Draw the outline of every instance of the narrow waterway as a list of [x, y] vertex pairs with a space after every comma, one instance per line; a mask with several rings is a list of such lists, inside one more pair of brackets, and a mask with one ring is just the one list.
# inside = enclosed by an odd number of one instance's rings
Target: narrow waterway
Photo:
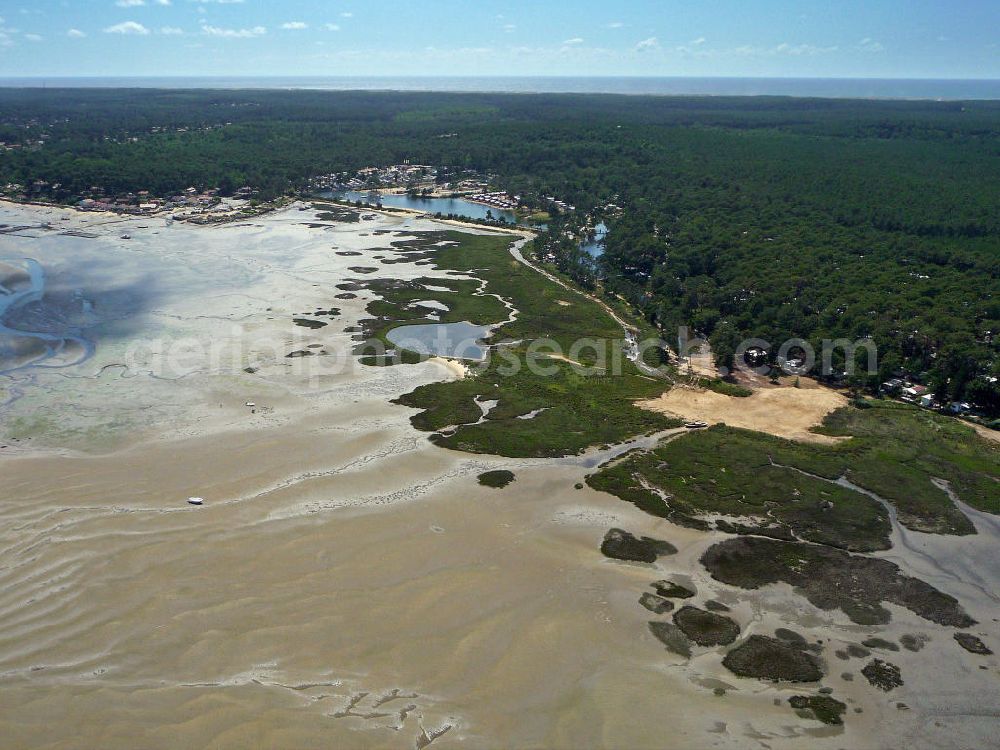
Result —
[[30, 367], [62, 368], [80, 364], [93, 354], [93, 344], [82, 337], [71, 333], [55, 333], [9, 327], [6, 322], [11, 316], [33, 303], [41, 303], [45, 295], [46, 279], [44, 269], [36, 259], [26, 258], [20, 261], [0, 260], [0, 376]]
[[990, 515], [977, 510], [960, 501], [948, 482], [938, 479], [933, 483], [946, 492], [958, 509], [967, 516], [977, 532], [957, 540], [955, 535], [926, 533], [908, 529], [900, 523], [894, 504], [881, 496], [856, 484], [845, 476], [832, 480], [797, 468], [772, 462], [773, 466], [792, 470], [809, 477], [854, 491], [873, 499], [885, 508], [891, 524], [890, 549], [868, 554], [894, 562], [908, 574], [924, 580], [949, 594], [977, 599], [983, 597], [1000, 605], [1000, 594], [995, 589], [995, 583], [1000, 577], [1000, 520]]

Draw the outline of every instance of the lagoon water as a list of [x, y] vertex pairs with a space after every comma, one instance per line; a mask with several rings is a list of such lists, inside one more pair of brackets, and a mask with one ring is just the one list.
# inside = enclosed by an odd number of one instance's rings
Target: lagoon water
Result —
[[[517, 217], [513, 212], [501, 210], [460, 198], [429, 198], [415, 197], [404, 194], [387, 194], [380, 196], [381, 204], [386, 207], [414, 210], [430, 213], [440, 213], [444, 216], [453, 215], [474, 219], [503, 218], [512, 223], [516, 223]], [[354, 191], [324, 193], [329, 197], [335, 197], [343, 200], [368, 202], [368, 193]], [[486, 216], [489, 211], [490, 217]]]
[[387, 334], [388, 340], [397, 346], [422, 354], [480, 361], [485, 357], [486, 349], [477, 342], [490, 334], [490, 328], [483, 326], [478, 326], [468, 322], [457, 322], [403, 326], [392, 329]]

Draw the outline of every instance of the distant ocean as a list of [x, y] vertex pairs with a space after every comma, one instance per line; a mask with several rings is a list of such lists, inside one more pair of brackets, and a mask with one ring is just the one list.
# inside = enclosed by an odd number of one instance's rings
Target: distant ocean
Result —
[[0, 78], [0, 87], [97, 88], [171, 88], [366, 90], [527, 93], [598, 93], [640, 95], [771, 96], [945, 100], [968, 99], [1000, 100], [1000, 80], [799, 78], [602, 77], [23, 77], [19, 78]]

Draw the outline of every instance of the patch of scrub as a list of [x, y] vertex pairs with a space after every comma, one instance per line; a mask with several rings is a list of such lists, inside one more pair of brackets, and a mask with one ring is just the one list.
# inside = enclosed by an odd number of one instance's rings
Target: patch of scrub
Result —
[[674, 614], [674, 622], [685, 634], [692, 641], [701, 646], [714, 646], [727, 645], [733, 643], [739, 635], [740, 629], [737, 623], [728, 617], [691, 606], [685, 606]]
[[826, 547], [758, 538], [740, 537], [715, 544], [704, 553], [700, 561], [717, 581], [747, 589], [755, 589], [771, 583], [785, 582], [791, 584], [814, 605], [825, 610], [840, 608], [854, 623], [866, 625], [885, 624], [890, 620], [890, 612], [882, 606], [882, 602], [889, 602], [908, 609], [927, 620], [946, 626], [967, 627], [976, 624], [954, 597], [943, 593], [921, 580], [904, 575], [894, 563], [882, 559], [851, 555], [841, 550]]
[[928, 636], [921, 634], [903, 634], [899, 640], [903, 647], [909, 651], [914, 652], [920, 652], [929, 640]]
[[515, 474], [508, 470], [495, 470], [482, 473], [478, 477], [478, 481], [480, 485], [500, 489], [504, 488], [515, 480]]
[[697, 592], [694, 590], [683, 585], [667, 580], [662, 580], [652, 584], [658, 595], [669, 598], [674, 598], [687, 599], [695, 596]]
[[993, 651], [987, 647], [981, 639], [973, 634], [965, 633], [955, 633], [954, 637], [957, 642], [962, 648], [971, 653], [981, 655], [992, 655]]
[[815, 719], [829, 725], [843, 725], [843, 715], [846, 711], [847, 705], [827, 695], [811, 696], [800, 696], [789, 697], [789, 704], [802, 717]]
[[874, 686], [884, 691], [888, 692], [903, 684], [900, 670], [898, 666], [880, 659], [874, 659], [861, 670], [866, 679]]
[[[900, 649], [899, 645], [891, 641], [877, 637], [873, 637], [862, 641], [862, 645], [868, 648], [885, 650], [894, 652], [898, 652]], [[866, 656], [867, 652], [861, 655]]]
[[677, 625], [669, 622], [656, 621], [648, 623], [649, 630], [653, 635], [658, 640], [671, 652], [686, 658], [691, 657], [691, 648], [689, 640]]
[[676, 554], [678, 549], [668, 542], [647, 537], [635, 537], [631, 533], [616, 528], [608, 531], [601, 545], [601, 552], [607, 557], [619, 560], [652, 563], [660, 556]]
[[814, 682], [820, 680], [823, 675], [819, 662], [814, 656], [789, 643], [761, 635], [753, 635], [728, 653], [723, 660], [723, 665], [735, 674], [740, 676], [779, 681], [802, 682]]
[[675, 605], [672, 601], [652, 593], [643, 593], [639, 600], [640, 604], [649, 611], [655, 614], [664, 614], [673, 610]]

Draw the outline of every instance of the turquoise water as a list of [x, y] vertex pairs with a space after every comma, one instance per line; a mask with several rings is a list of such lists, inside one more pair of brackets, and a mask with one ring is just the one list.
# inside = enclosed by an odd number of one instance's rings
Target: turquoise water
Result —
[[[414, 197], [404, 194], [397, 195], [383, 195], [380, 199], [383, 206], [395, 208], [401, 208], [445, 215], [451, 214], [474, 219], [486, 219], [489, 211], [494, 219], [504, 218], [511, 223], [516, 223], [517, 217], [513, 212], [505, 211], [476, 203], [460, 198], [426, 198]], [[325, 194], [329, 196], [351, 201], [368, 202], [368, 193], [348, 191]]]

